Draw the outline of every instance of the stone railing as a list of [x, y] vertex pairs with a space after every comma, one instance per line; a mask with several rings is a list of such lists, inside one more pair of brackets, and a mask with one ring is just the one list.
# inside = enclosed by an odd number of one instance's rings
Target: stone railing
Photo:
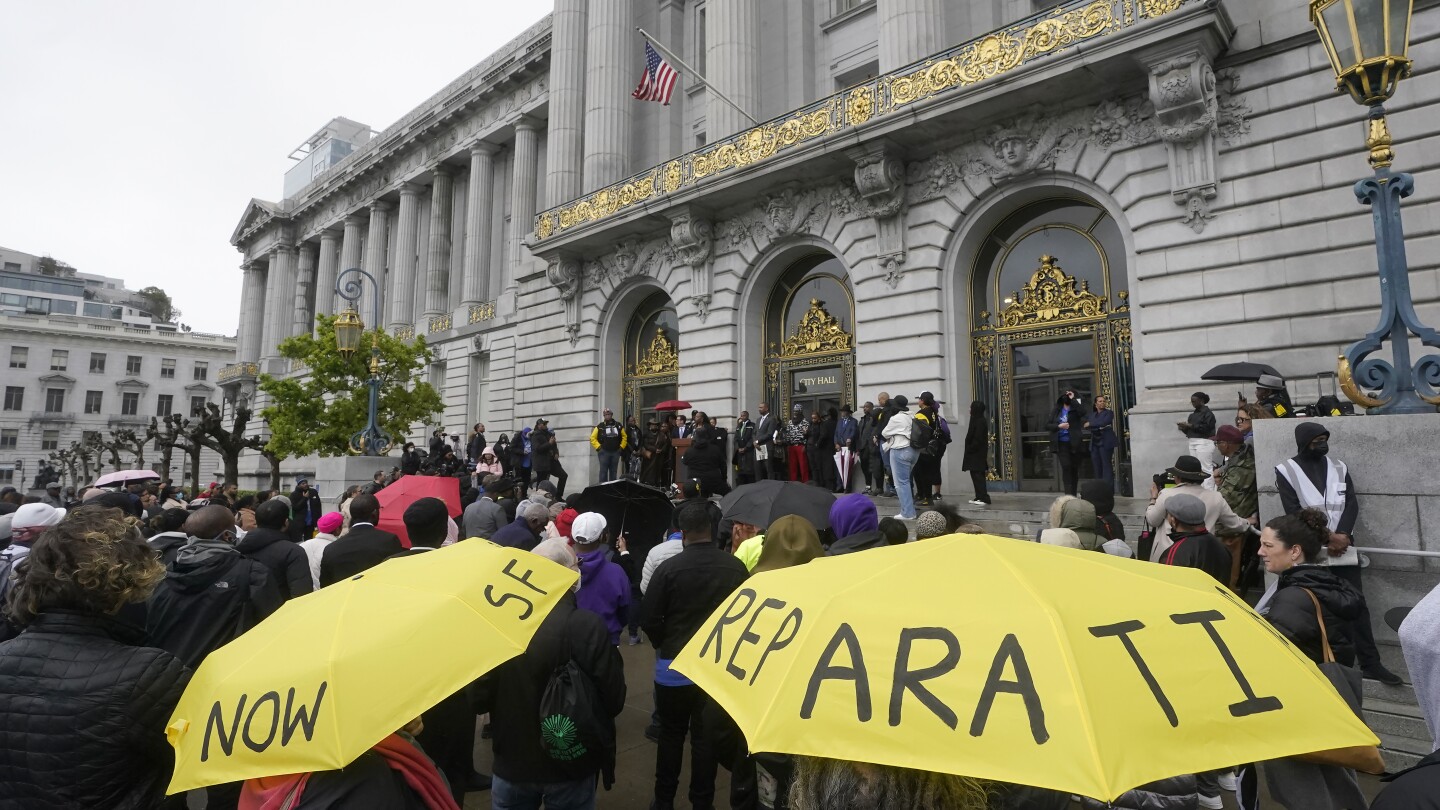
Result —
[[238, 363], [224, 366], [217, 374], [217, 381], [222, 384], [244, 378], [253, 378], [258, 376], [258, 363]]
[[538, 213], [533, 234], [539, 244], [579, 225], [605, 220], [643, 202], [692, 187], [708, 178], [767, 162], [801, 145], [832, 136], [851, 133], [869, 122], [909, 110], [915, 104], [957, 92], [1086, 43], [1133, 27], [1144, 20], [1163, 16], [1197, 0], [1074, 0], [840, 92], [649, 169], [580, 198]]
[[477, 304], [470, 305], [468, 309], [468, 323], [471, 324], [479, 323], [491, 320], [496, 317], [496, 301], [491, 300], [481, 302]]

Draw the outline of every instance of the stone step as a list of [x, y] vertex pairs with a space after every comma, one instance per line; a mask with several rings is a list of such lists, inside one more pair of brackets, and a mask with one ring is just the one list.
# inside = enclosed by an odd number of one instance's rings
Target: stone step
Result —
[[1425, 741], [1429, 736], [1429, 731], [1419, 707], [1412, 704], [1366, 699], [1363, 708], [1364, 718], [1367, 724], [1378, 734], [1383, 733], [1418, 741]]
[[1382, 758], [1389, 773], [1397, 773], [1412, 767], [1425, 757], [1429, 755], [1430, 751], [1419, 752], [1410, 749], [1417, 746], [1423, 746], [1422, 742], [1406, 740], [1402, 738], [1387, 738], [1387, 735], [1379, 734], [1382, 742], [1381, 747]]
[[[1373, 700], [1406, 705], [1419, 706], [1413, 687], [1408, 683], [1392, 687], [1366, 677], [1363, 681], [1363, 700], [1367, 705]], [[1384, 658], [1384, 649], [1387, 645], [1377, 645], [1382, 652], [1382, 658]]]

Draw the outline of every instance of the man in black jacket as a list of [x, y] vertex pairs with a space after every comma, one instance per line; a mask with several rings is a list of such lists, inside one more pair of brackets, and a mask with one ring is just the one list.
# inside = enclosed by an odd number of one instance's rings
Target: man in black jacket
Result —
[[473, 463], [478, 463], [487, 446], [485, 434], [485, 427], [483, 423], [477, 423], [473, 426], [472, 433], [467, 441], [466, 453], [468, 460]]
[[[496, 807], [539, 807], [542, 799], [546, 807], [594, 807], [597, 774], [603, 775], [607, 789], [613, 782], [614, 759], [613, 726], [607, 751], [587, 751], [575, 760], [559, 761], [547, 755], [541, 745], [538, 716], [541, 699], [556, 668], [572, 660], [592, 684], [600, 705], [595, 708], [611, 721], [624, 707], [626, 692], [622, 660], [599, 615], [578, 609], [574, 595], [566, 593], [539, 626], [523, 654], [504, 663], [474, 684], [474, 710], [479, 713], [490, 712], [494, 755], [492, 797]], [[576, 571], [575, 556], [562, 541], [548, 541], [535, 548], [535, 553]]]
[[549, 480], [551, 476], [555, 476], [556, 498], [562, 501], [568, 476], [559, 459], [556, 434], [548, 428], [548, 421], [542, 418], [537, 420], [535, 427], [530, 434], [531, 448], [531, 461], [536, 483]]
[[303, 476], [296, 476], [296, 487], [289, 496], [292, 512], [289, 533], [296, 542], [310, 539], [314, 535], [319, 518], [325, 513], [318, 490], [310, 485], [307, 478]]
[[759, 419], [756, 424], [752, 444], [755, 450], [755, 480], [776, 479], [784, 479], [779, 466], [779, 449], [775, 443], [775, 434], [779, 427], [777, 419], [769, 413], [768, 403], [762, 402], [757, 405]]
[[307, 555], [301, 547], [290, 539], [287, 529], [290, 522], [290, 511], [280, 499], [274, 498], [266, 501], [255, 509], [256, 528], [247, 533], [236, 545], [236, 549], [246, 556], [263, 563], [267, 568], [285, 600], [310, 593], [313, 588]]
[[689, 799], [693, 807], [713, 807], [716, 762], [700, 719], [707, 700], [704, 692], [669, 665], [711, 615], [749, 575], [742, 561], [713, 544], [711, 504], [703, 500], [687, 500], [676, 514], [677, 526], [683, 534], [684, 550], [660, 565], [649, 582], [642, 607], [641, 626], [657, 651], [655, 674], [655, 701], [660, 733], [656, 762], [655, 793], [652, 810], [672, 809], [678, 787], [687, 731], [691, 739], [692, 754]]
[[348, 533], [326, 547], [321, 557], [320, 584], [324, 587], [367, 570], [402, 550], [403, 546], [394, 534], [376, 528], [380, 513], [379, 503], [373, 495], [359, 494], [352, 499], [350, 504], [351, 528]]
[[755, 423], [750, 420], [748, 411], [741, 410], [737, 422], [735, 436], [735, 448], [732, 455], [732, 462], [736, 469], [736, 486], [752, 483], [756, 480], [755, 459]]
[[621, 452], [629, 448], [629, 437], [623, 426], [615, 419], [611, 410], [607, 407], [603, 412], [603, 418], [590, 433], [590, 443], [593, 449], [597, 453], [599, 466], [599, 484], [615, 480]]
[[233, 640], [280, 607], [284, 598], [265, 564], [242, 555], [233, 545], [234, 519], [227, 507], [205, 506], [188, 519], [183, 529], [195, 539], [179, 551], [167, 570], [166, 576], [150, 596], [146, 616], [146, 644], [168, 651], [193, 669], [197, 667], [209, 653]]
[[1168, 498], [1164, 504], [1173, 544], [1163, 553], [1160, 562], [1167, 565], [1199, 569], [1209, 574], [1222, 585], [1227, 583], [1230, 575], [1231, 559], [1229, 552], [1222, 542], [1208, 531], [1205, 521], [1205, 504], [1193, 495], [1179, 494]]

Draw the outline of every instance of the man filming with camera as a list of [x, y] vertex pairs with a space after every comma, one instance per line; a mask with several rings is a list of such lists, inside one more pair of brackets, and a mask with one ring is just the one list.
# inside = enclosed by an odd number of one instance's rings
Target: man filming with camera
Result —
[[1228, 537], [1242, 536], [1251, 530], [1251, 524], [1244, 518], [1236, 515], [1220, 492], [1202, 487], [1208, 476], [1196, 456], [1185, 455], [1179, 457], [1174, 466], [1152, 479], [1150, 502], [1145, 515], [1148, 529], [1154, 533], [1154, 541], [1149, 554], [1150, 561], [1157, 562], [1173, 542], [1165, 528], [1167, 515], [1165, 503], [1168, 499], [1180, 494], [1193, 495], [1205, 505], [1205, 526], [1214, 535], [1223, 541]]

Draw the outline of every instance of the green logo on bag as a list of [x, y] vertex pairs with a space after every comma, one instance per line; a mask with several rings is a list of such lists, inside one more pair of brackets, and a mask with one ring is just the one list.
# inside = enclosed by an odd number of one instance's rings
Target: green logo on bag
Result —
[[587, 751], [578, 738], [578, 726], [566, 715], [555, 714], [545, 718], [541, 723], [541, 737], [547, 752], [551, 758], [563, 761], [571, 761], [585, 755]]

